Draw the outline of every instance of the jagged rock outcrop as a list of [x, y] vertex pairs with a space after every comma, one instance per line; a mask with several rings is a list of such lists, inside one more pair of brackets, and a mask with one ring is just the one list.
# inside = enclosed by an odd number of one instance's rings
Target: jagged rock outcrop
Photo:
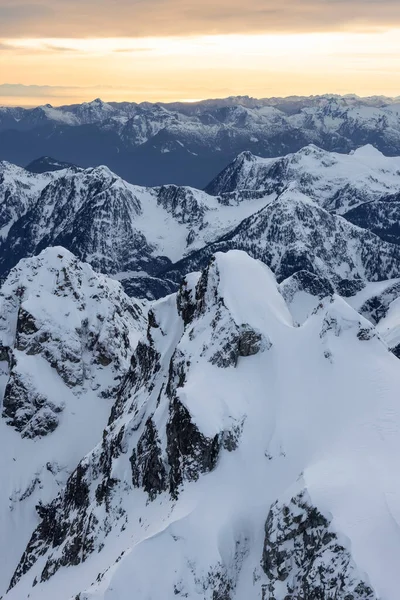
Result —
[[287, 304], [295, 320], [300, 323], [304, 322], [316, 308], [324, 298], [332, 296], [334, 292], [334, 288], [328, 279], [316, 275], [307, 271], [298, 271], [280, 284], [279, 289]]
[[[0, 571], [0, 596], [5, 594], [16, 565], [27, 544], [27, 529], [36, 527], [39, 518], [43, 519], [40, 536], [46, 539], [61, 539], [64, 525], [55, 521], [56, 511], [50, 508], [51, 501], [66, 484], [81, 458], [93, 449], [106, 425], [116, 392], [130, 366], [130, 359], [138, 340], [145, 328], [145, 305], [127, 297], [118, 283], [94, 272], [89, 265], [80, 263], [67, 249], [59, 247], [46, 249], [39, 256], [21, 261], [10, 273], [0, 290], [0, 388], [2, 413], [0, 421], [1, 437], [4, 444], [0, 462], [3, 485], [0, 494], [0, 516], [3, 544], [0, 549], [3, 559]], [[83, 473], [76, 480], [72, 479], [67, 497], [74, 498], [77, 504], [69, 504], [74, 511], [85, 494], [78, 494]]]
[[323, 515], [312, 503], [305, 489], [293, 497], [288, 502], [276, 501], [271, 508], [266, 523], [262, 562], [263, 568], [269, 580], [264, 593], [264, 599], [287, 598], [294, 600], [314, 599], [319, 600], [376, 600], [377, 596], [366, 581], [362, 579], [348, 549], [343, 546], [332, 526], [329, 518]]
[[22, 217], [33, 206], [41, 192], [49, 183], [58, 176], [48, 174], [34, 175], [19, 167], [8, 162], [0, 161], [0, 236], [3, 241], [6, 238], [12, 225]]
[[[239, 361], [271, 349], [271, 342], [267, 336], [247, 323], [237, 322], [226, 304], [220, 270], [224, 263], [222, 255], [218, 260], [214, 258], [201, 276], [194, 274], [185, 279], [178, 294], [154, 305], [149, 313], [147, 336], [138, 345], [131, 361], [131, 367], [119, 391], [102, 443], [90, 456], [85, 458], [69, 481], [65, 490], [45, 510], [59, 525], [49, 529], [45, 519], [34, 533], [12, 581], [12, 587], [42, 554], [49, 554], [40, 578], [44, 582], [62, 566], [75, 564], [75, 557], [80, 556], [84, 562], [90, 550], [101, 550], [100, 537], [110, 534], [112, 521], [121, 522], [128, 518], [126, 510], [120, 504], [121, 490], [130, 486], [144, 490], [149, 501], [155, 501], [157, 496], [164, 493], [177, 500], [185, 483], [198, 480], [202, 474], [213, 471], [217, 464], [221, 451], [234, 451], [239, 443], [244, 417], [228, 420], [229, 426], [222, 426], [213, 436], [197, 424], [182, 395], [190, 378], [193, 355], [200, 343], [200, 359], [222, 369], [235, 368]], [[112, 474], [115, 462], [125, 461], [131, 473], [130, 483]], [[71, 497], [80, 497], [79, 505], [71, 510]], [[211, 327], [214, 333], [211, 339], [203, 334]]]

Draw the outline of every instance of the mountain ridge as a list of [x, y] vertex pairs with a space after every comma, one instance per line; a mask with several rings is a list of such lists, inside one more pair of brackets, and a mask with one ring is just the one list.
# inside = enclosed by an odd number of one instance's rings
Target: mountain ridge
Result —
[[306, 98], [212, 100], [194, 104], [132, 103], [106, 103], [98, 99], [93, 102], [55, 108], [49, 105], [30, 109], [4, 108], [0, 110], [0, 157], [25, 167], [40, 156], [50, 156], [58, 162], [69, 162], [85, 168], [105, 164], [122, 177], [135, 184], [150, 186], [172, 183], [202, 188], [241, 152], [247, 150], [264, 157], [272, 157], [298, 151], [307, 144], [314, 143], [330, 151], [348, 152], [369, 143], [374, 145], [387, 155], [400, 155], [400, 104], [397, 99], [344, 97], [332, 95]]
[[[279, 271], [280, 259], [272, 259], [274, 253], [282, 257], [287, 252], [280, 280], [303, 268], [325, 277], [327, 272], [337, 282], [350, 276], [351, 280], [389, 279], [397, 276], [398, 246], [395, 224], [398, 191], [400, 187], [400, 158], [387, 158], [367, 145], [349, 155], [326, 152], [311, 144], [294, 154], [275, 159], [263, 159], [247, 153], [242, 154], [206, 188], [218, 196], [188, 187], [169, 185], [153, 188], [145, 188], [127, 183], [104, 166], [87, 169], [70, 168], [36, 175], [5, 162], [0, 164], [0, 189], [4, 195], [0, 210], [3, 239], [1, 243], [0, 276], [4, 277], [20, 258], [37, 253], [49, 245], [64, 245], [82, 260], [90, 262], [94, 268], [121, 281], [132, 296], [160, 297], [175, 290], [178, 282], [189, 268], [185, 266], [197, 256], [204, 255], [206, 262], [217, 246], [221, 249], [242, 248]], [[326, 252], [325, 243], [319, 235], [318, 260], [305, 232], [311, 226], [316, 237], [316, 219], [325, 224], [327, 239], [334, 234], [345, 265], [356, 265], [345, 270]], [[355, 259], [351, 240], [361, 240], [370, 253], [369, 258]], [[375, 207], [386, 210], [385, 222], [380, 218], [381, 227], [377, 226], [377, 216], [360, 217]], [[299, 247], [290, 230], [297, 230], [298, 240], [303, 240], [303, 251]], [[259, 245], [263, 236], [267, 238], [266, 246]], [[277, 227], [287, 232], [279, 237]], [[257, 242], [257, 254], [250, 248]], [[386, 262], [379, 259], [380, 255], [388, 257]], [[340, 214], [346, 219], [346, 223], [339, 219]], [[373, 265], [365, 270], [368, 261]]]

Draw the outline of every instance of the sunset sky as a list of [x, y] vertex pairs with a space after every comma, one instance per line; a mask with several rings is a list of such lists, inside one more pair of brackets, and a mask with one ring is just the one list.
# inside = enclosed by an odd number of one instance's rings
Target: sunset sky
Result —
[[258, 97], [336, 93], [400, 95], [400, 0], [265, 0], [212, 0], [70, 0], [0, 0], [0, 105], [26, 105], [75, 103], [99, 97], [105, 100], [158, 101], [188, 100], [244, 94]]

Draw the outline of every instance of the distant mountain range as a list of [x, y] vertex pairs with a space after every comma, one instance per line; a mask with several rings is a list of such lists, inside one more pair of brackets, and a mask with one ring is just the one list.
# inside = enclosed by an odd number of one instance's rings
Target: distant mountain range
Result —
[[[107, 165], [111, 170], [131, 183], [148, 186], [171, 183], [202, 188], [242, 151], [249, 151], [261, 157], [273, 157], [295, 152], [311, 143], [329, 151], [347, 153], [365, 144], [371, 144], [387, 155], [400, 155], [400, 100], [381, 97], [366, 98], [326, 95], [326, 96], [261, 99], [238, 97], [194, 103], [153, 104], [149, 103], [106, 103], [97, 98], [93, 102], [55, 108], [48, 104], [33, 109], [11, 108], [0, 108], [0, 158], [24, 167], [28, 165], [35, 171], [48, 170], [50, 160], [53, 170], [57, 164], [69, 163], [84, 167]], [[42, 157], [52, 157], [41, 162], [37, 160]]]

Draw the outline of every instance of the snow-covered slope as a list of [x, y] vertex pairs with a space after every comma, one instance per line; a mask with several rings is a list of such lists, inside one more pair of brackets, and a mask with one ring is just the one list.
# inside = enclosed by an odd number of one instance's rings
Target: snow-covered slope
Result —
[[217, 176], [205, 190], [214, 195], [228, 194], [235, 195], [248, 191], [269, 194], [280, 192], [290, 184], [295, 182], [299, 190], [314, 200], [327, 210], [342, 214], [359, 205], [376, 200], [393, 193], [400, 193], [400, 157], [386, 157], [372, 146], [365, 146], [349, 154], [342, 154], [325, 151], [314, 145], [308, 145], [298, 152], [281, 158], [267, 159], [255, 156], [248, 152], [243, 153], [230, 165]]
[[128, 376], [116, 397], [107, 428], [97, 446], [85, 456], [58, 495], [49, 504], [39, 506], [40, 520], [15, 571], [6, 600], [72, 600], [186, 599], [193, 600], [262, 600], [268, 598], [335, 598], [339, 600], [398, 600], [398, 558], [400, 554], [398, 501], [400, 486], [397, 474], [400, 455], [399, 364], [371, 324], [337, 295], [322, 295], [314, 312], [301, 324], [295, 323], [269, 268], [240, 251], [217, 254], [202, 273], [187, 275], [178, 293], [154, 304], [149, 314], [147, 334], [138, 344]]
[[0, 595], [5, 592], [17, 560], [29, 538], [29, 531], [39, 519], [34, 507], [49, 502], [63, 485], [81, 457], [89, 451], [98, 440], [107, 421], [116, 389], [130, 366], [131, 354], [144, 329], [144, 305], [127, 297], [118, 283], [94, 272], [89, 265], [80, 263], [69, 251], [59, 247], [45, 250], [37, 257], [23, 260], [12, 270], [0, 291], [0, 361], [1, 433], [0, 471], [2, 482], [0, 494], [0, 524], [1, 538]]

